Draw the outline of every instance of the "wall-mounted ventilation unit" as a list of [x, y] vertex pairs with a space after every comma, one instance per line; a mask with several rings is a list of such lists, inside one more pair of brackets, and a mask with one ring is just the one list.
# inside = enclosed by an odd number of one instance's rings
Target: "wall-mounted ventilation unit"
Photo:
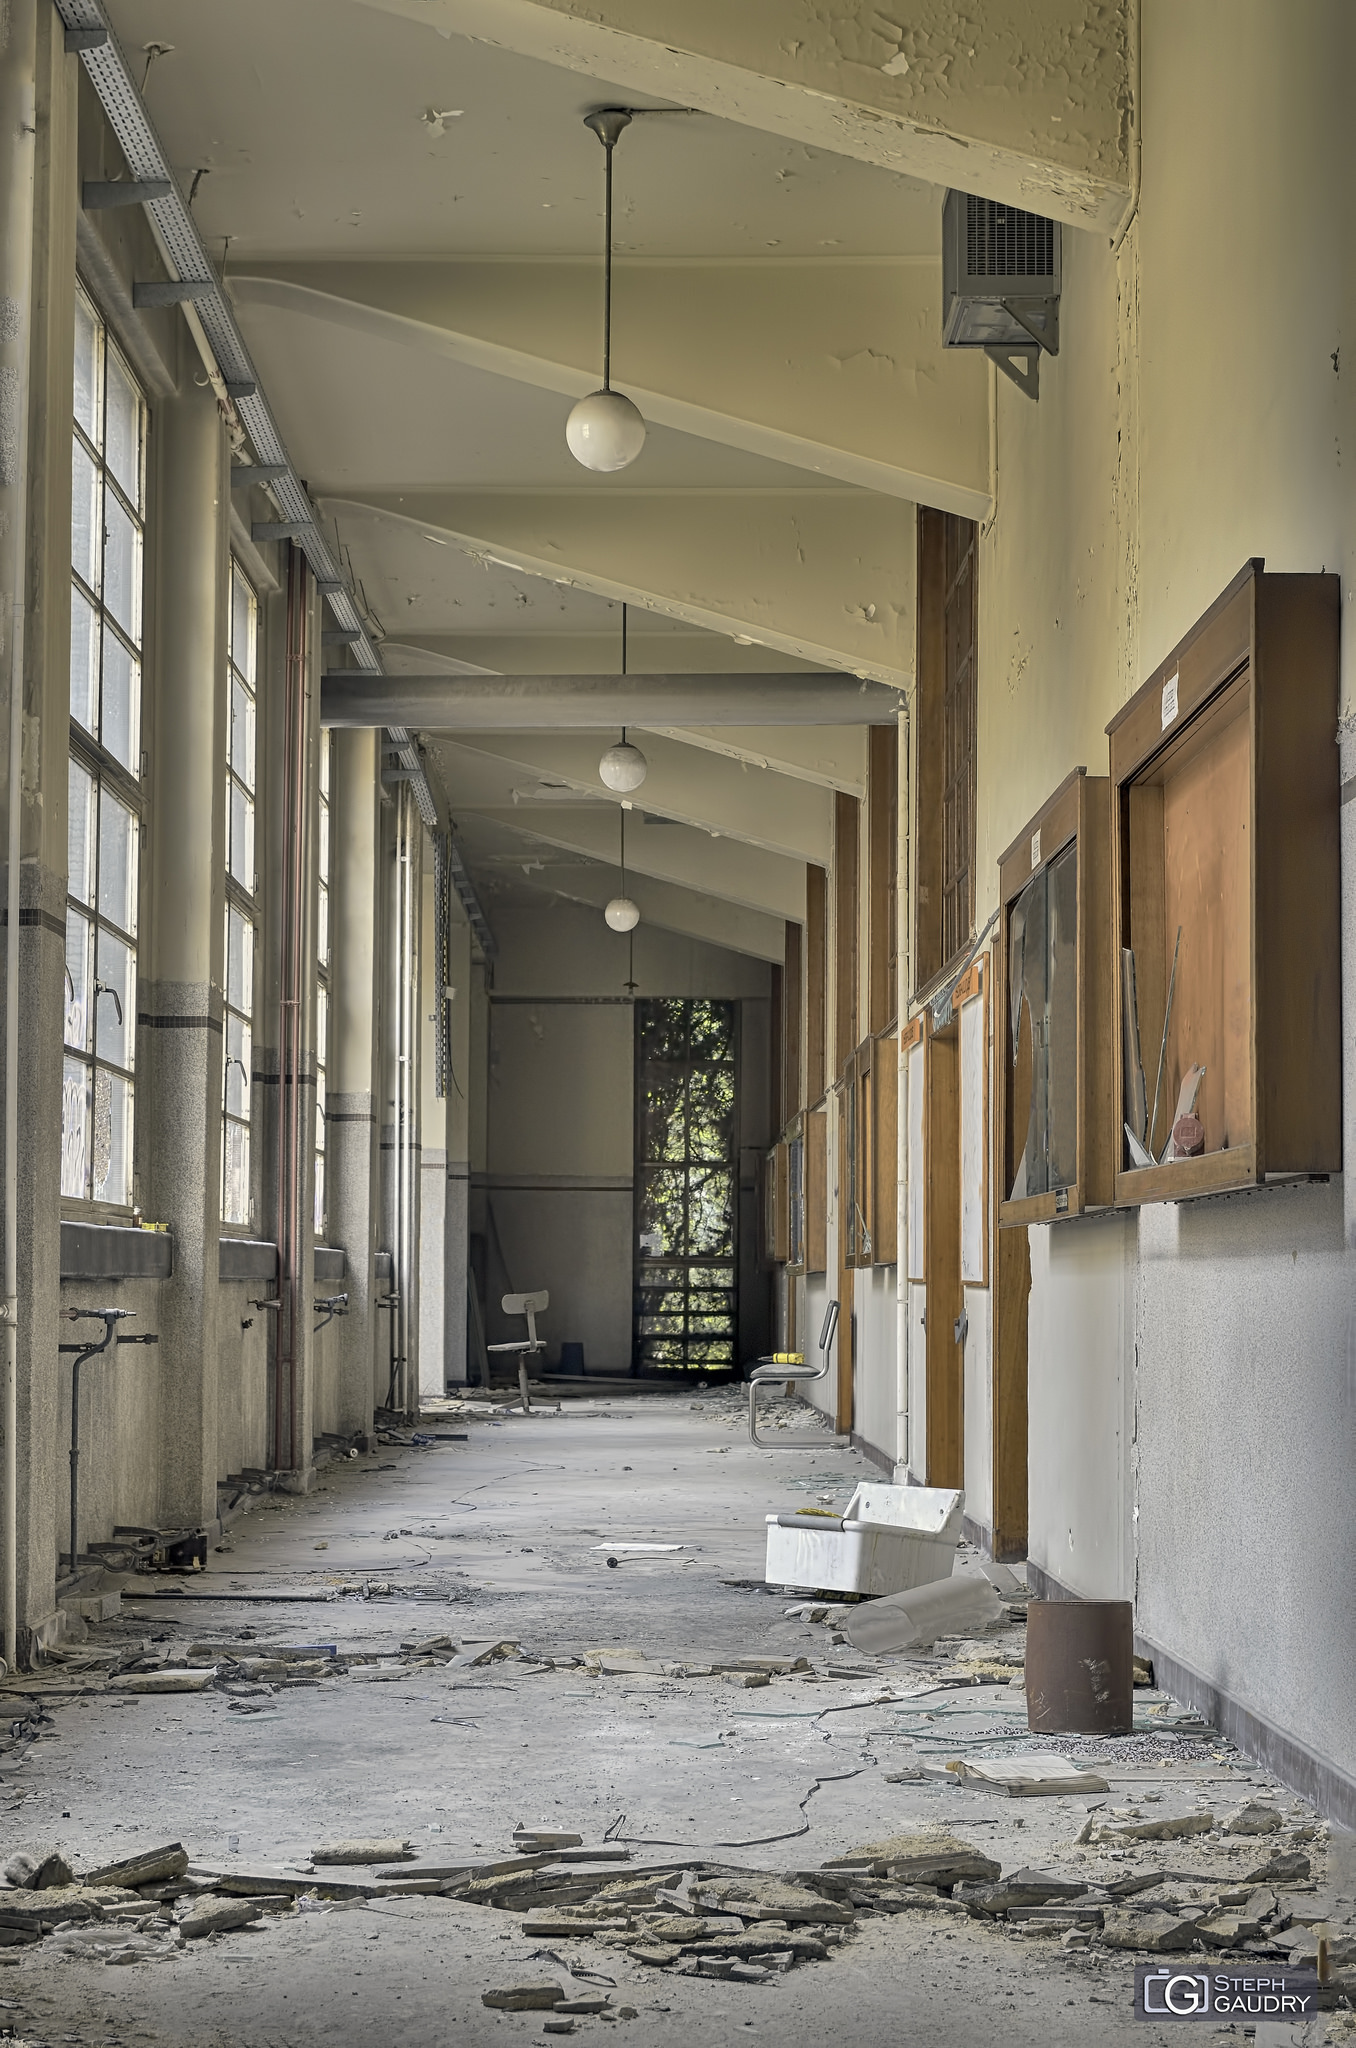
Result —
[[947, 193], [943, 215], [944, 308], [943, 337], [945, 347], [980, 348], [1031, 397], [1037, 397], [1040, 352], [1059, 353], [1058, 317], [1061, 282], [1061, 224], [1005, 204], [952, 190]]

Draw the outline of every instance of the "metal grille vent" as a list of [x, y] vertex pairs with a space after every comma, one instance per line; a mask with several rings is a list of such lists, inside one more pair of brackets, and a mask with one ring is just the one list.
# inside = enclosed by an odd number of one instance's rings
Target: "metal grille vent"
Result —
[[1052, 279], [1055, 269], [1055, 224], [1048, 219], [973, 195], [967, 195], [967, 273], [972, 276]]

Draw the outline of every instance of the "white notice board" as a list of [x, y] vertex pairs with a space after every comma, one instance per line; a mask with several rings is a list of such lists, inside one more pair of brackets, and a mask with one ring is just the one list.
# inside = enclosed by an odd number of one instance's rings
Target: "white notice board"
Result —
[[988, 1286], [988, 1235], [989, 1007], [985, 961], [978, 959], [956, 990], [955, 1005], [959, 1013], [960, 1097], [961, 1280], [965, 1285]]
[[906, 1048], [904, 1074], [906, 1093], [906, 1239], [907, 1279], [920, 1282], [925, 1279], [925, 1215], [926, 1165], [924, 1153], [926, 1049], [920, 1023], [918, 1034]]

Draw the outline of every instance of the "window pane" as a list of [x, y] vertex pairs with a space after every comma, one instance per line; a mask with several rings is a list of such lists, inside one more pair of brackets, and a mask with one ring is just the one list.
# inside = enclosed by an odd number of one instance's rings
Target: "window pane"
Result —
[[247, 1224], [249, 1220], [250, 1136], [247, 1125], [228, 1121], [224, 1131], [224, 1172], [223, 1221], [232, 1224]]
[[328, 1013], [328, 992], [322, 984], [317, 990], [316, 1033], [316, 1055], [318, 1071], [322, 1074], [327, 1064]]
[[253, 925], [233, 906], [228, 912], [227, 927], [227, 974], [226, 997], [229, 1005], [249, 1018], [252, 1014]]
[[663, 1079], [645, 1082], [642, 1107], [642, 1152], [645, 1159], [681, 1162], [685, 1157], [686, 1134], [685, 1089], [682, 1079]]
[[322, 730], [319, 742], [319, 786], [320, 794], [326, 805], [330, 794], [332, 741], [329, 730]]
[[133, 1093], [131, 1083], [103, 1068], [96, 1068], [93, 1113], [93, 1193], [96, 1200], [127, 1206], [130, 1200], [131, 1168], [131, 1140]]
[[80, 1061], [67, 1058], [63, 1065], [61, 1177], [62, 1196], [81, 1198], [86, 1195], [87, 1128], [89, 1108], [88, 1070]]
[[230, 811], [229, 842], [231, 875], [248, 893], [253, 894], [254, 884], [253, 826], [254, 808], [252, 800], [242, 787], [232, 779], [229, 791]]
[[139, 512], [142, 502], [141, 474], [142, 408], [140, 397], [115, 351], [110, 348], [107, 353], [106, 428], [105, 461], [129, 501]]
[[73, 758], [69, 762], [68, 785], [68, 892], [82, 903], [91, 904], [93, 895], [94, 801], [93, 781], [88, 772]]
[[329, 907], [329, 890], [322, 882], [318, 891], [317, 918], [317, 958], [322, 967], [328, 967], [330, 954]]
[[130, 947], [101, 925], [97, 933], [96, 1005], [94, 1023], [95, 1051], [98, 1058], [129, 1069], [134, 1063], [136, 990], [135, 983], [135, 955]]
[[97, 734], [99, 630], [95, 614], [77, 586], [72, 588], [70, 675], [70, 715], [91, 734]]
[[687, 1251], [684, 1208], [685, 1175], [683, 1169], [646, 1168], [641, 1203], [640, 1229], [642, 1246], [654, 1257], [681, 1255]]
[[255, 647], [257, 608], [253, 592], [234, 562], [232, 568], [232, 602], [230, 659], [248, 684], [255, 682]]
[[693, 1071], [688, 1088], [689, 1123], [688, 1142], [690, 1156], [695, 1159], [726, 1161], [731, 1155], [734, 1143], [734, 1071], [732, 1065]]
[[225, 1020], [225, 1053], [226, 1065], [224, 1095], [226, 1112], [232, 1116], [248, 1119], [250, 1114], [250, 1082], [252, 1047], [252, 1033], [249, 1022], [228, 1009]]
[[99, 511], [99, 480], [96, 466], [77, 436], [73, 450], [72, 503], [72, 567], [96, 596], [100, 588], [100, 553], [102, 526]]
[[689, 1250], [694, 1254], [728, 1252], [733, 1249], [733, 1175], [727, 1170], [691, 1175], [688, 1210]]
[[325, 1224], [325, 1199], [326, 1191], [324, 1155], [318, 1155], [315, 1162], [314, 1205], [314, 1228], [317, 1236], [323, 1235]]
[[98, 912], [132, 935], [136, 932], [137, 822], [131, 811], [104, 787], [100, 792], [99, 811], [99, 847]]
[[98, 416], [100, 383], [99, 368], [100, 338], [98, 325], [92, 310], [82, 296], [77, 293], [76, 306], [74, 366], [74, 415], [92, 441], [99, 438]]
[[103, 744], [130, 773], [137, 774], [139, 769], [139, 700], [140, 666], [113, 630], [105, 628], [103, 650], [102, 716], [100, 735]]
[[253, 696], [238, 677], [232, 675], [230, 765], [235, 775], [251, 791], [255, 785], [255, 704]]
[[[330, 874], [330, 816], [328, 803], [322, 802], [319, 807], [318, 830], [318, 869], [321, 879], [328, 882]], [[328, 758], [328, 748], [322, 751], [322, 761]]]
[[92, 958], [92, 926], [90, 920], [75, 910], [67, 909], [65, 959], [66, 966], [64, 1039], [65, 1045], [88, 1052], [90, 1026], [89, 1001], [93, 977]]
[[115, 494], [110, 491], [105, 493], [104, 579], [103, 591], [104, 601], [109, 611], [133, 641], [139, 644], [141, 631], [141, 535], [135, 523]]

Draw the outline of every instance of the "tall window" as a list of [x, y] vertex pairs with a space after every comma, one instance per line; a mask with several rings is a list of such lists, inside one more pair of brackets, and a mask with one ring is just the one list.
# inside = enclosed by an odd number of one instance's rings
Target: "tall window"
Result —
[[317, 844], [318, 876], [317, 920], [316, 1105], [314, 1221], [316, 1235], [322, 1238], [326, 1224], [326, 1089], [330, 953], [330, 853], [331, 733], [322, 729], [319, 744], [319, 786]]
[[672, 1371], [729, 1372], [735, 1368], [737, 1151], [735, 1006], [732, 1002], [646, 999], [636, 1003], [637, 1061], [637, 1222], [635, 1359], [640, 1372]]
[[253, 975], [256, 916], [255, 828], [258, 618], [257, 596], [233, 559], [229, 627], [230, 723], [226, 788], [225, 1033], [223, 1088], [222, 1221], [236, 1226], [251, 1222], [251, 1140]]
[[136, 953], [142, 809], [140, 726], [147, 411], [142, 394], [90, 300], [78, 289], [75, 338], [67, 921], [61, 1172], [62, 1195], [127, 1206], [132, 1200], [136, 1022]]

